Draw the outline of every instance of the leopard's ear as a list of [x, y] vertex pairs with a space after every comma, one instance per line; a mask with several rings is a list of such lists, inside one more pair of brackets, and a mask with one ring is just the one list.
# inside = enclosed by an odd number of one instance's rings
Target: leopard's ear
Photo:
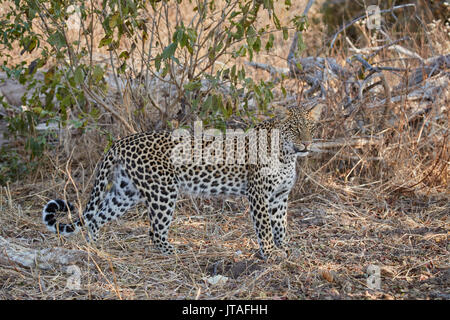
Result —
[[276, 108], [276, 112], [277, 114], [282, 116], [282, 118], [287, 118], [292, 115], [293, 112], [292, 107], [288, 107], [279, 105]]
[[311, 119], [312, 119], [316, 122], [320, 119], [321, 111], [322, 113], [323, 107], [326, 105], [323, 103], [318, 103], [318, 104], [313, 107], [313, 108], [308, 111], [308, 113]]

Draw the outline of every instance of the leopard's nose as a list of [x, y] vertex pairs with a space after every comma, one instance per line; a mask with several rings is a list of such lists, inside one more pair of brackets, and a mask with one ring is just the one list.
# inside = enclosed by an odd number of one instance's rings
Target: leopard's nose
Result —
[[311, 145], [311, 142], [309, 141], [304, 141], [306, 142], [302, 142], [302, 143], [306, 149]]

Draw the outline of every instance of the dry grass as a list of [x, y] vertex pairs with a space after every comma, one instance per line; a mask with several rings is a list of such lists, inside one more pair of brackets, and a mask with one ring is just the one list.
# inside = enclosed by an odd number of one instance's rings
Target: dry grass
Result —
[[[148, 236], [149, 225], [144, 207], [137, 208], [118, 221], [103, 227], [99, 242], [88, 245], [82, 235], [64, 239], [48, 233], [41, 221], [41, 210], [47, 200], [58, 197], [67, 197], [79, 208], [86, 202], [92, 183], [92, 172], [105, 144], [97, 133], [87, 134], [81, 138], [66, 140], [65, 153], [60, 150], [49, 151], [49, 159], [25, 180], [2, 187], [0, 195], [0, 236], [37, 249], [59, 247], [87, 252], [89, 258], [75, 263], [81, 272], [81, 287], [77, 290], [67, 289], [66, 284], [71, 275], [62, 264], [50, 269], [26, 268], [12, 261], [0, 264], [0, 299], [317, 299], [450, 299], [449, 190], [448, 180], [450, 155], [448, 139], [449, 98], [443, 97], [444, 104], [430, 102], [432, 112], [411, 122], [408, 116], [415, 105], [407, 100], [393, 107], [392, 114], [395, 121], [379, 129], [380, 119], [376, 109], [362, 114], [369, 131], [382, 139], [379, 144], [358, 148], [348, 146], [300, 162], [300, 178], [290, 197], [289, 219], [292, 253], [288, 259], [278, 264], [266, 263], [253, 256], [258, 247], [244, 199], [185, 199], [179, 200], [170, 235], [171, 240], [182, 252], [174, 256], [164, 256], [154, 250]], [[356, 119], [344, 119], [341, 115], [338, 89], [335, 97], [330, 98], [318, 136], [328, 139], [351, 137]], [[379, 290], [370, 289], [367, 284], [367, 269], [371, 264], [381, 268], [381, 286]], [[217, 273], [229, 277], [225, 284], [212, 285], [206, 281]], [[436, 32], [432, 34], [434, 43], [449, 44], [448, 34]], [[282, 60], [275, 56], [259, 56], [254, 60], [281, 65]], [[424, 58], [429, 56], [428, 47], [414, 47]], [[284, 56], [289, 44], [279, 45], [280, 56]], [[312, 30], [305, 41], [321, 38]], [[254, 71], [255, 78], [268, 76], [261, 71]], [[441, 53], [448, 53], [449, 48], [436, 48]], [[383, 59], [396, 58], [387, 52]]]
[[[41, 196], [59, 192], [62, 185], [46, 182], [13, 187], [10, 194], [1, 194], [1, 236], [27, 244], [32, 248], [60, 247], [85, 251], [89, 254], [89, 259], [79, 261], [76, 265], [81, 271], [81, 290], [70, 290], [66, 288], [69, 277], [65, 266], [55, 265], [54, 269], [25, 268], [13, 263], [0, 266], [1, 290], [1, 299], [228, 299], [367, 299], [420, 299], [427, 298], [448, 299], [449, 270], [448, 217], [449, 209], [448, 194], [399, 196], [380, 194], [380, 187], [375, 183], [365, 186], [323, 181], [324, 177], [312, 175], [310, 179], [320, 186], [319, 190], [291, 198], [289, 224], [291, 237], [292, 253], [289, 259], [279, 264], [266, 263], [252, 257], [257, 248], [254, 233], [244, 203], [220, 200], [215, 202], [185, 199], [178, 203], [176, 217], [171, 228], [171, 240], [183, 252], [172, 257], [161, 255], [152, 248], [147, 234], [149, 225], [142, 208], [128, 213], [126, 217], [105, 227], [100, 240], [94, 245], [87, 244], [81, 235], [66, 240], [48, 233], [40, 220], [41, 201], [35, 201]], [[370, 264], [381, 267], [381, 290], [372, 290], [367, 287], [367, 268]], [[211, 285], [205, 280], [216, 274], [228, 275], [229, 279], [224, 285]], [[308, 181], [301, 188], [316, 189]]]

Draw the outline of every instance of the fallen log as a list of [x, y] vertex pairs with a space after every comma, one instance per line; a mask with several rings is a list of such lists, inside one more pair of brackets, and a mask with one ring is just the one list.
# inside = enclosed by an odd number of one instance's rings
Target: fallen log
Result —
[[9, 239], [4, 238], [0, 236], [0, 265], [18, 265], [22, 267], [45, 269], [49, 269], [54, 268], [58, 265], [72, 265], [79, 261], [87, 258], [88, 253], [80, 250], [73, 250], [62, 248], [53, 248], [35, 249], [27, 247], [24, 245], [16, 243]]

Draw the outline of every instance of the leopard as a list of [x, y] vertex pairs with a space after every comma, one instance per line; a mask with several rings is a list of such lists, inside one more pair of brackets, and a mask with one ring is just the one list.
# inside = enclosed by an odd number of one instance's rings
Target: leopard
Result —
[[[43, 207], [42, 220], [51, 232], [67, 236], [86, 228], [89, 241], [97, 241], [99, 229], [105, 224], [122, 216], [129, 210], [142, 203], [147, 210], [150, 227], [149, 234], [153, 244], [162, 254], [173, 254], [178, 252], [169, 241], [169, 228], [173, 218], [177, 200], [182, 195], [231, 197], [236, 196], [247, 197], [250, 215], [259, 247], [257, 251], [259, 257], [266, 259], [276, 252], [289, 252], [287, 228], [288, 197], [297, 179], [297, 158], [307, 156], [312, 150], [313, 137], [324, 105], [320, 103], [308, 109], [298, 104], [285, 109], [284, 115], [259, 122], [252, 129], [259, 134], [252, 137], [245, 131], [241, 143], [224, 143], [216, 145], [211, 137], [198, 141], [194, 139], [188, 140], [185, 133], [174, 135], [175, 131], [152, 131], [136, 133], [125, 137], [113, 143], [96, 167], [95, 179], [90, 196], [83, 211], [68, 223], [58, 222], [57, 215], [61, 212], [74, 212], [75, 207], [70, 202], [60, 199], [51, 200]], [[217, 151], [217, 160], [203, 156], [208, 148]], [[263, 152], [256, 147], [269, 145], [261, 142], [272, 141], [265, 151], [272, 156], [258, 157]], [[231, 150], [242, 161], [230, 161], [224, 154], [232, 154]], [[182, 160], [174, 158], [175, 150], [181, 155], [181, 149], [186, 151]], [[187, 146], [204, 146], [199, 153], [196, 149], [183, 148]], [[196, 152], [199, 156], [193, 160], [189, 157]]]

